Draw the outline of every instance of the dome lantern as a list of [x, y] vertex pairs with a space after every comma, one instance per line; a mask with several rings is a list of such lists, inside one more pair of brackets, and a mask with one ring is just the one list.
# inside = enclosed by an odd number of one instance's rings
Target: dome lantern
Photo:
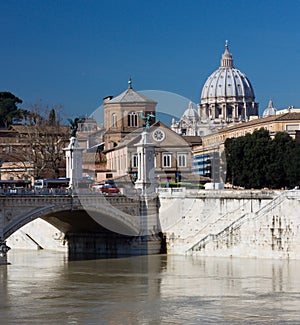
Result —
[[219, 67], [227, 68], [225, 67], [232, 68], [233, 68], [233, 61], [232, 54], [229, 52], [228, 47], [228, 42], [226, 39], [225, 47], [225, 51], [222, 56], [221, 61], [221, 66]]

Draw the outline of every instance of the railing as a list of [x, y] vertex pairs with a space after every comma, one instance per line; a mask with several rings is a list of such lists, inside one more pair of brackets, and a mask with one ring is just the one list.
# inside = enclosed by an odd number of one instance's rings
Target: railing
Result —
[[0, 189], [0, 196], [60, 196], [79, 195], [102, 196], [120, 196], [124, 195], [121, 193], [110, 193], [112, 194], [103, 193], [99, 191], [95, 192], [90, 189], [86, 188], [87, 189], [77, 189], [74, 191], [70, 190], [72, 189], [64, 188], [54, 188], [36, 189], [16, 188], [13, 188], [9, 189]]
[[254, 198], [258, 196], [268, 198], [273, 197], [283, 191], [269, 190], [243, 190], [221, 189], [209, 190], [201, 189], [197, 189], [182, 187], [173, 187], [165, 188], [159, 187], [155, 190], [157, 194], [165, 197], [180, 196], [186, 196], [186, 197], [190, 196], [205, 197], [222, 196], [231, 197], [235, 197], [239, 196], [245, 198]]
[[54, 195], [70, 195], [71, 193], [69, 189], [35, 189], [17, 188], [13, 188], [9, 189], [0, 189], [0, 195], [3, 196], [25, 196], [23, 195], [30, 196], [38, 196], [45, 195], [49, 196]]

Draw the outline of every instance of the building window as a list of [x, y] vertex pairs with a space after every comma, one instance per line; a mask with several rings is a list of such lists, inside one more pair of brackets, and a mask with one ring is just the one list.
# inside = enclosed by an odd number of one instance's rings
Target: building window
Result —
[[162, 166], [165, 167], [171, 167], [171, 159], [172, 155], [169, 153], [163, 153], [162, 160]]
[[118, 114], [114, 113], [112, 115], [112, 127], [117, 127], [117, 115]]
[[177, 167], [186, 167], [187, 165], [187, 154], [185, 153], [178, 153], [177, 156]]
[[137, 127], [138, 125], [138, 117], [136, 113], [134, 112], [132, 112], [128, 114], [128, 127]]
[[286, 125], [286, 131], [292, 131], [299, 130], [299, 124], [289, 124], [291, 125]]
[[137, 154], [133, 154], [132, 157], [132, 162], [131, 165], [132, 163], [132, 168], [138, 168], [138, 155]]

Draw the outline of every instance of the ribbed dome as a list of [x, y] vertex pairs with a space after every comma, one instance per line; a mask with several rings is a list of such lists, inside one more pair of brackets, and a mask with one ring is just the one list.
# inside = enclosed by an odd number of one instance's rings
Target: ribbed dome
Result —
[[251, 84], [247, 77], [240, 71], [234, 67], [232, 56], [228, 49], [228, 43], [226, 40], [225, 51], [222, 55], [220, 68], [212, 73], [206, 81], [201, 93], [201, 99], [199, 107], [199, 116], [206, 116], [210, 119], [222, 124], [249, 120], [251, 116], [258, 116], [258, 105], [255, 101], [255, 95]]
[[193, 108], [193, 106], [192, 102], [190, 102], [188, 107], [183, 114], [181, 118], [181, 120], [189, 121], [193, 122], [197, 122], [199, 118], [198, 112]]
[[263, 113], [263, 117], [274, 116], [276, 115], [276, 108], [274, 108], [272, 100], [270, 100], [268, 106], [264, 111]]
[[246, 99], [246, 101], [254, 101], [255, 95], [251, 83], [243, 73], [234, 67], [233, 62], [232, 56], [228, 49], [228, 44], [226, 41], [225, 51], [222, 56], [221, 65], [218, 70], [217, 70], [211, 74], [205, 83], [201, 95], [201, 104], [216, 102], [223, 102], [242, 101]]

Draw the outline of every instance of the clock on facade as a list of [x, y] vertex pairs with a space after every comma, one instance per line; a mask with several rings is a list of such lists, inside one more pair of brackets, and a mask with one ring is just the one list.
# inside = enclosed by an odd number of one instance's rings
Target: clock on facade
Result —
[[163, 130], [158, 129], [154, 131], [152, 135], [154, 140], [159, 142], [164, 140], [165, 136], [165, 134]]

